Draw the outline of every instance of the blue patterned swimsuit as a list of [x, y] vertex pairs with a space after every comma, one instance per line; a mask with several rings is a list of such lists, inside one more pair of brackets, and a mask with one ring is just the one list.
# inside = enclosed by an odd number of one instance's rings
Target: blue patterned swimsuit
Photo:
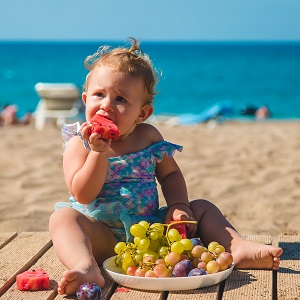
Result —
[[[164, 222], [166, 211], [166, 207], [159, 209], [159, 204], [155, 172], [156, 164], [162, 160], [164, 155], [168, 157], [173, 156], [176, 150], [182, 151], [182, 147], [165, 141], [161, 141], [150, 146], [143, 150], [122, 156], [109, 158], [109, 166], [105, 182], [100, 192], [94, 201], [87, 205], [78, 203], [71, 195], [69, 203], [61, 202], [56, 204], [56, 209], [63, 207], [71, 207], [95, 219], [104, 223], [111, 228], [118, 241], [130, 239], [129, 229], [131, 225], [142, 220], [146, 220], [151, 223], [156, 222]], [[63, 125], [62, 133], [65, 143], [73, 136], [80, 135], [79, 130], [80, 124]], [[90, 151], [88, 144], [82, 137], [85, 148]]]

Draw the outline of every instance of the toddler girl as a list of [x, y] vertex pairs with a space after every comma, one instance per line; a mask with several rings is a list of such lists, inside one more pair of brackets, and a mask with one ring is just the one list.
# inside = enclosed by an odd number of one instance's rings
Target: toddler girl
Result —
[[[136, 40], [132, 39], [133, 43], [130, 49], [102, 47], [99, 51], [85, 60], [85, 65], [90, 71], [87, 76], [82, 99], [86, 106], [86, 122], [82, 124], [65, 125], [62, 130], [65, 141], [63, 164], [65, 180], [71, 195], [69, 203], [57, 203], [55, 211], [50, 219], [50, 231], [56, 253], [67, 269], [64, 273], [58, 288], [59, 294], [74, 294], [80, 285], [86, 282], [93, 282], [102, 287], [105, 282], [98, 267], [105, 259], [114, 255], [114, 247], [117, 242], [131, 238], [128, 230], [131, 224], [143, 220], [154, 222], [168, 223], [172, 220], [196, 220], [198, 225], [188, 224], [187, 229], [189, 237], [198, 236], [206, 246], [210, 241], [216, 241], [223, 245], [233, 256], [236, 268], [257, 268], [278, 269], [282, 249], [251, 242], [242, 238], [214, 205], [206, 200], [197, 200], [189, 201], [185, 181], [180, 169], [173, 157], [176, 151], [182, 151], [181, 146], [165, 141], [159, 131], [153, 126], [144, 122], [154, 113], [153, 102], [157, 77], [149, 57], [142, 52]], [[99, 133], [91, 133], [90, 120], [95, 114], [99, 114], [113, 121], [118, 127], [120, 135], [118, 140], [103, 139]], [[168, 207], [159, 208], [156, 180], [160, 185]]]

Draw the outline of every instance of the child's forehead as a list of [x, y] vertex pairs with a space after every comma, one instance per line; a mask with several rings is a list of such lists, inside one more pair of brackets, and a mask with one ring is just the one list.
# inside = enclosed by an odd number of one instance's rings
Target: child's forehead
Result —
[[144, 83], [142, 79], [142, 78], [132, 75], [132, 74], [121, 71], [116, 68], [111, 67], [107, 66], [100, 66], [98, 67], [93, 69], [90, 75], [89, 82], [90, 84], [97, 85], [101, 85], [109, 87], [110, 86], [122, 86], [126, 88], [133, 86], [136, 88], [140, 87], [144, 89]]
[[118, 80], [127, 80], [136, 79], [134, 75], [130, 73], [126, 72], [115, 67], [113, 67], [109, 65], [97, 65], [91, 72], [91, 76], [89, 77], [96, 78], [107, 80], [111, 79]]

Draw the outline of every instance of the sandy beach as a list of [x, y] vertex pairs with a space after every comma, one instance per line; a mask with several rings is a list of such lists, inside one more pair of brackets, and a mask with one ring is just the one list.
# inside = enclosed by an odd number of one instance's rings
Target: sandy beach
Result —
[[[281, 122], [277, 121], [267, 121], [265, 122], [227, 122], [217, 125], [173, 126], [157, 125], [166, 140], [184, 146], [183, 153], [176, 153], [175, 157], [186, 178], [190, 199], [205, 198], [216, 204], [241, 234], [270, 234], [274, 236], [281, 233], [300, 233], [300, 122], [292, 121]], [[1, 138], [0, 175], [0, 231], [48, 231], [48, 220], [56, 201], [68, 201], [68, 192], [64, 181], [62, 167], [62, 141], [60, 130], [49, 123], [44, 131], [36, 131], [33, 126], [0, 127]], [[164, 201], [161, 195], [161, 205]]]

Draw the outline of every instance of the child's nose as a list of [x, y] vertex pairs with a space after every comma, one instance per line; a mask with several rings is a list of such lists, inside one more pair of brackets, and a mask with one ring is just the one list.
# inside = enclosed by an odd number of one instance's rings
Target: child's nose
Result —
[[112, 105], [112, 100], [108, 97], [107, 97], [101, 101], [101, 103], [100, 108], [104, 110], [105, 111], [111, 111], [113, 110]]

